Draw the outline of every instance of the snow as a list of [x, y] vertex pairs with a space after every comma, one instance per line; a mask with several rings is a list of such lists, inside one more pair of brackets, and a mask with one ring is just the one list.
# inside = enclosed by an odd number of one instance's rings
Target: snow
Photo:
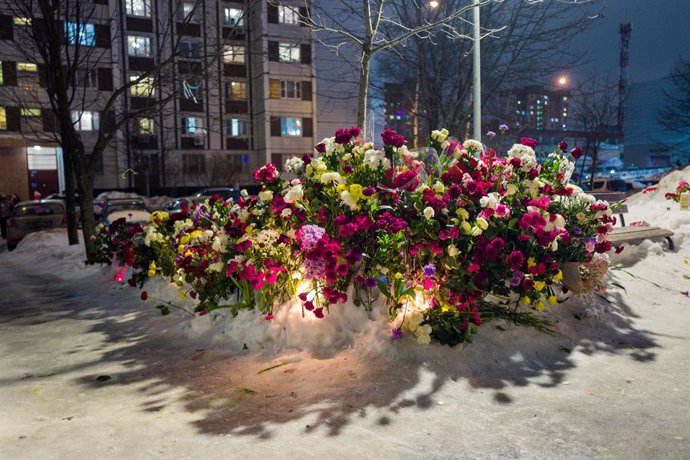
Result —
[[[164, 299], [192, 309], [164, 279], [145, 286], [155, 299], [140, 301], [139, 290], [113, 281], [119, 267], [84, 266], [81, 246], [67, 246], [64, 229], [31, 234], [13, 252], [0, 254], [0, 457], [11, 458], [379, 458], [690, 458], [689, 385], [690, 299], [680, 292], [690, 288], [683, 275], [690, 274], [690, 214], [663, 198], [664, 190], [690, 175], [688, 168], [660, 184], [657, 194], [630, 197], [628, 221], [643, 220], [675, 231], [676, 251], [668, 251], [663, 243], [643, 242], [612, 258], [621, 269], [610, 270], [612, 285], [604, 299], [597, 296], [572, 298], [550, 310], [559, 331], [555, 337], [503, 323], [483, 324], [473, 343], [451, 348], [438, 345], [420, 346], [411, 337], [393, 341], [379, 312], [339, 304], [321, 321], [294, 305], [276, 312], [273, 321], [246, 311], [231, 319], [225, 310], [194, 318], [171, 307], [171, 314], [162, 318], [154, 307]], [[112, 379], [100, 382], [95, 377], [106, 375]]]

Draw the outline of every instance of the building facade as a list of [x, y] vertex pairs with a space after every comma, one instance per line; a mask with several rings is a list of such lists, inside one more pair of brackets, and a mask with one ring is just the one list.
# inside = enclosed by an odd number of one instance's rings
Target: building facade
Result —
[[[88, 152], [95, 142], [99, 124], [105, 120], [104, 101], [119, 88], [163, 62], [169, 64], [164, 75], [139, 82], [121, 95], [114, 110], [138, 114], [125, 124], [105, 151], [95, 179], [95, 190], [134, 190], [143, 194], [182, 194], [203, 186], [241, 186], [251, 183], [251, 172], [266, 161], [282, 164], [287, 157], [310, 152], [317, 139], [317, 81], [313, 33], [298, 21], [306, 4], [297, 0], [274, 1], [164, 0], [93, 0], [93, 17], [73, 35], [92, 51], [77, 85], [81, 93], [80, 110], [73, 112], [73, 120]], [[18, 51], [17, 40], [29, 19], [10, 14], [13, 10], [0, 2], [0, 163], [0, 193], [18, 192], [22, 198], [36, 190], [43, 194], [63, 190], [62, 158], [51, 124], [51, 111], [45, 99], [45, 80], [40, 63]], [[323, 112], [324, 118], [339, 119], [349, 126], [354, 120], [355, 100]], [[156, 111], [146, 111], [146, 106], [156, 106]], [[323, 74], [335, 71], [331, 66]]]

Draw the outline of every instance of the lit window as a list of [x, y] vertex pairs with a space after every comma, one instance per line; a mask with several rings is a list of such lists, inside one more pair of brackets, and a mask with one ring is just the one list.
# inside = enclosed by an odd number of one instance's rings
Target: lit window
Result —
[[295, 136], [297, 137], [302, 136], [302, 118], [281, 117], [281, 136]]
[[21, 62], [17, 64], [17, 69], [18, 71], [37, 72], [37, 64], [33, 63], [21, 63]]
[[178, 51], [180, 56], [184, 58], [194, 59], [200, 57], [200, 44], [195, 42], [184, 41], [180, 41], [178, 45]]
[[243, 26], [243, 21], [244, 11], [240, 9], [235, 8], [225, 7], [224, 12], [223, 20], [225, 25], [234, 26]]
[[297, 81], [289, 81], [281, 80], [281, 98], [288, 99], [301, 99], [302, 95], [301, 90], [301, 82]]
[[7, 120], [5, 107], [0, 107], [0, 130], [7, 130]]
[[232, 81], [226, 83], [226, 94], [228, 100], [239, 101], [243, 101], [247, 99], [247, 86], [246, 82], [240, 82]]
[[2, 85], [4, 84], [4, 80], [3, 71], [2, 63], [0, 60], [0, 85]]
[[203, 128], [203, 119], [199, 117], [183, 117], [181, 125], [182, 134], [191, 135], [195, 134], [199, 130]]
[[182, 21], [193, 22], [198, 22], [197, 16], [198, 8], [196, 3], [188, 2], [183, 2], [182, 7], [180, 11], [180, 18]]
[[15, 25], [22, 26], [29, 26], [32, 24], [32, 20], [30, 18], [20, 17], [15, 17], [13, 21]]
[[40, 108], [22, 108], [21, 111], [21, 116], [24, 117], [39, 117], [41, 116], [41, 112]]
[[227, 136], [232, 137], [242, 137], [247, 135], [247, 129], [246, 122], [241, 119], [234, 118], [227, 120]]
[[77, 111], [72, 111], [71, 115], [73, 124], [74, 124], [76, 130], [81, 131], [95, 131], [99, 129], [100, 119], [100, 115], [98, 112], [86, 111], [81, 112]]
[[181, 88], [182, 96], [187, 99], [192, 100], [197, 104], [202, 98], [202, 90], [203, 88], [202, 81], [192, 81], [184, 79], [181, 82]]
[[139, 132], [141, 134], [148, 134], [150, 135], [155, 133], [155, 127], [153, 118], [140, 118], [137, 120]]
[[72, 22], [65, 22], [65, 31], [67, 40], [70, 45], [74, 45], [95, 46], [95, 28], [93, 24], [76, 23]]
[[136, 81], [141, 77], [135, 76], [130, 76], [130, 82], [134, 82], [130, 87], [130, 95], [137, 97], [153, 97], [155, 93], [154, 78], [150, 76], [143, 78], [139, 81]]
[[151, 46], [151, 37], [132, 35], [128, 35], [127, 39], [128, 45], [128, 55], [136, 57], [149, 57], [152, 55]]
[[126, 15], [149, 17], [151, 16], [151, 11], [150, 0], [125, 0], [126, 6]]
[[563, 101], [567, 101], [567, 97], [564, 96], [563, 99]]
[[300, 24], [300, 16], [298, 8], [296, 7], [280, 5], [278, 8], [278, 17], [279, 23], [288, 24]]
[[300, 46], [295, 44], [279, 43], [279, 62], [300, 62]]
[[241, 64], [245, 62], [245, 50], [244, 46], [238, 45], [224, 45], [223, 59], [225, 63]]

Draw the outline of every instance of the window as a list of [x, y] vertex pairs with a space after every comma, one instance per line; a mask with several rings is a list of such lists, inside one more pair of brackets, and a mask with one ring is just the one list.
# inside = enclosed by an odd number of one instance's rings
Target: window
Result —
[[74, 124], [76, 130], [81, 131], [95, 131], [99, 129], [100, 121], [100, 115], [98, 112], [86, 111], [81, 112], [79, 111], [72, 111], [71, 115], [73, 124]]
[[4, 84], [4, 80], [3, 71], [2, 61], [0, 61], [0, 85], [2, 85]]
[[151, 11], [150, 0], [125, 0], [126, 6], [126, 15], [136, 16], [151, 17]]
[[226, 94], [227, 100], [238, 101], [243, 101], [247, 99], [247, 82], [242, 82], [231, 81], [226, 83]]
[[224, 25], [235, 26], [243, 26], [243, 21], [244, 11], [240, 9], [235, 8], [225, 7], [224, 10], [223, 21], [224, 19]]
[[195, 42], [185, 41], [180, 41], [178, 45], [178, 51], [180, 56], [184, 58], [195, 59], [200, 57], [200, 44]]
[[245, 137], [247, 134], [247, 128], [246, 121], [241, 119], [234, 118], [227, 120], [227, 136], [232, 137]]
[[181, 6], [180, 13], [180, 20], [194, 23], [198, 21], [198, 12], [199, 8], [196, 3], [188, 2], [183, 2]]
[[302, 118], [281, 117], [281, 136], [302, 136]]
[[33, 63], [18, 63], [17, 66], [17, 70], [19, 71], [32, 72], [37, 72], [38, 68], [37, 69], [37, 64]]
[[151, 57], [152, 54], [151, 49], [151, 37], [132, 35], [128, 35], [127, 39], [128, 45], [128, 55], [138, 57]]
[[[144, 78], [137, 82], [132, 84], [130, 88], [130, 95], [137, 97], [153, 97], [155, 93], [154, 78], [149, 76]], [[134, 82], [140, 78], [137, 76], [130, 76], [130, 82]]]
[[280, 62], [300, 62], [300, 46], [295, 44], [279, 43], [279, 54], [278, 52]]
[[155, 126], [153, 118], [144, 117], [146, 118], [138, 118], [137, 122], [139, 134], [144, 134], [151, 135], [155, 133]]
[[203, 128], [203, 119], [198, 117], [183, 117], [181, 125], [182, 134], [189, 135], [193, 135]]
[[301, 82], [297, 81], [289, 81], [281, 80], [281, 98], [288, 99], [301, 99], [302, 95], [301, 86]]
[[205, 154], [182, 154], [182, 161], [183, 173], [187, 175], [201, 174], [205, 173]]
[[15, 17], [13, 21], [15, 25], [22, 26], [29, 26], [32, 24], [32, 20], [30, 18], [20, 17]]
[[41, 117], [41, 109], [39, 108], [22, 108], [21, 111], [21, 116], [24, 117]]
[[279, 23], [288, 24], [300, 24], [300, 16], [299, 12], [298, 7], [280, 5], [278, 8], [278, 19]]
[[183, 79], [181, 82], [181, 89], [182, 97], [192, 100], [197, 103], [202, 100], [202, 96], [203, 82]]
[[95, 28], [93, 24], [76, 23], [72, 22], [65, 22], [65, 31], [68, 42], [70, 45], [74, 45], [95, 46]]
[[245, 50], [244, 46], [238, 45], [224, 45], [223, 59], [225, 63], [241, 64], [245, 62]]
[[75, 72], [75, 87], [92, 88], [97, 88], [97, 77], [95, 69], [77, 69]]
[[7, 119], [5, 107], [0, 107], [0, 130], [7, 130]]

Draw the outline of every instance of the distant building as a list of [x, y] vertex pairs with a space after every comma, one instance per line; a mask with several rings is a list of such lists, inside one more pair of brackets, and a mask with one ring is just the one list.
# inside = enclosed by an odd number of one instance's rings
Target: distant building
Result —
[[659, 167], [672, 166], [679, 163], [686, 166], [690, 161], [690, 146], [688, 137], [667, 131], [658, 121], [660, 111], [666, 103], [665, 93], [673, 93], [674, 85], [671, 77], [630, 84], [625, 102], [625, 121], [624, 128], [625, 146], [623, 158], [626, 167]]
[[[413, 134], [413, 101], [408, 89], [410, 85], [395, 83], [385, 83], [384, 88], [384, 127], [392, 129], [403, 136], [408, 141], [408, 145], [412, 148]], [[424, 117], [419, 117], [420, 123], [424, 123]], [[427, 132], [420, 127], [419, 133]], [[421, 139], [422, 144], [426, 139]], [[423, 137], [425, 135], [419, 134]]]
[[[95, 190], [134, 189], [141, 193], [184, 193], [202, 186], [237, 186], [251, 183], [251, 170], [270, 160], [281, 166], [288, 156], [308, 153], [324, 133], [319, 129], [319, 114], [323, 115], [330, 133], [334, 125], [353, 125], [356, 119], [356, 98], [343, 98], [343, 88], [325, 81], [326, 92], [320, 97], [316, 58], [325, 54], [316, 48], [311, 31], [299, 24], [300, 2], [289, 0], [280, 3], [204, 0], [194, 9], [195, 1], [139, 0], [97, 0], [94, 23], [86, 25], [91, 46], [98, 50], [95, 71], [82, 74], [85, 99], [93, 100], [88, 109], [72, 115], [88, 151], [95, 142], [98, 124], [103, 120], [103, 98], [122, 82], [174, 54], [169, 44], [181, 37], [175, 64], [174, 85], [179, 85], [179, 96], [153, 117], [140, 117], [124, 129], [107, 148], [95, 177]], [[11, 17], [0, 3], [0, 165], [0, 193], [16, 192], [27, 198], [36, 190], [44, 194], [65, 189], [61, 152], [51, 133], [52, 112], [45, 98], [45, 76], [40, 62], [29, 62], [16, 48], [15, 37], [19, 28], [27, 26], [24, 18]], [[167, 83], [151, 82], [148, 87], [135, 86], [120, 98], [120, 110], [133, 112], [152, 99], [165, 97]], [[334, 64], [319, 66], [323, 77], [337, 78], [338, 67]], [[194, 12], [190, 22], [182, 23], [183, 17], [169, 12], [179, 4], [179, 13]], [[158, 18], [176, 16], [168, 28], [160, 28]], [[208, 61], [216, 49], [222, 53], [218, 62]], [[18, 105], [17, 95], [24, 101], [37, 101]], [[167, 56], [155, 56], [160, 47]], [[337, 91], [340, 99], [328, 102]], [[249, 12], [246, 4], [254, 5]]]

